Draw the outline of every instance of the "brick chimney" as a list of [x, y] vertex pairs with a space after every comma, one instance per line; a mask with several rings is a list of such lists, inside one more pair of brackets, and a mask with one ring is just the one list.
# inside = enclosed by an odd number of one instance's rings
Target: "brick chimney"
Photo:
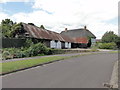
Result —
[[69, 29], [65, 28], [65, 32], [67, 32], [67, 30]]

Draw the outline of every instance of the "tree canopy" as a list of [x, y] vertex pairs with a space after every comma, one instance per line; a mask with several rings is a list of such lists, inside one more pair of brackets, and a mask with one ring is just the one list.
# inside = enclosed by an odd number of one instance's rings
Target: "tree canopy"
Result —
[[1, 30], [0, 28], [2, 35], [3, 38], [11, 38], [15, 37], [15, 33], [16, 33], [20, 32], [22, 28], [21, 25], [23, 23], [18, 23], [18, 25], [15, 21], [15, 24], [12, 20], [8, 19], [5, 19], [4, 21], [3, 19], [0, 25]]
[[[24, 33], [25, 32], [22, 26], [22, 25], [21, 21], [20, 23], [13, 22], [13, 21], [9, 19], [6, 19], [2, 20], [2, 21], [0, 25], [0, 31], [1, 33], [0, 34], [3, 34], [1, 35], [0, 36], [3, 38], [15, 38], [17, 34], [18, 38], [23, 37], [25, 36], [21, 36], [23, 32]], [[46, 28], [42, 25], [41, 24], [40, 28], [44, 29]], [[33, 23], [29, 23], [27, 24], [35, 26], [35, 24]], [[19, 36], [18, 37], [18, 35], [19, 35]]]
[[13, 24], [14, 24], [12, 20], [8, 19], [5, 19], [4, 21], [3, 19], [0, 25], [2, 32], [1, 30], [2, 34], [2, 37], [10, 37], [10, 32], [11, 34]]
[[41, 24], [40, 28], [44, 29], [46, 28], [42, 25]]
[[115, 41], [118, 36], [112, 31], [107, 31], [102, 37], [102, 42], [105, 43], [115, 42]]
[[116, 44], [119, 49], [120, 49], [120, 37], [118, 36], [115, 41]]

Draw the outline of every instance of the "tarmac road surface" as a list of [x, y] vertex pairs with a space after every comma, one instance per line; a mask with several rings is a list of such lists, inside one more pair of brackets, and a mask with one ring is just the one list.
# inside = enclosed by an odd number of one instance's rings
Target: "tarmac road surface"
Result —
[[2, 76], [2, 82], [3, 88], [103, 88], [103, 83], [109, 82], [112, 73], [114, 62], [118, 59], [118, 55], [114, 53], [115, 54], [109, 53], [105, 53], [103, 54], [96, 54], [86, 55], [74, 58], [64, 60], [48, 64], [25, 70], [10, 74]]

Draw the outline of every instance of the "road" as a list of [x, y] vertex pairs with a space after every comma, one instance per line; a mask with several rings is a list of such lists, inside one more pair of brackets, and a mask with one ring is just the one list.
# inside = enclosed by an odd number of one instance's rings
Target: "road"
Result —
[[114, 63], [117, 59], [118, 57], [117, 53], [115, 54], [105, 53], [107, 54], [98, 54], [86, 55], [74, 58], [64, 60], [41, 66], [40, 66], [22, 71], [2, 76], [2, 82], [3, 88], [103, 88], [103, 83], [109, 82], [112, 72]]

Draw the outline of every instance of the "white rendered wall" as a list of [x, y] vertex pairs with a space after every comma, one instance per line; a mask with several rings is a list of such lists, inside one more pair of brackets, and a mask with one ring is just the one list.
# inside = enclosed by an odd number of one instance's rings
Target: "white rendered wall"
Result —
[[61, 49], [61, 42], [59, 40], [57, 43], [57, 49]]
[[68, 48], [71, 48], [71, 43], [69, 43]]
[[50, 48], [56, 48], [56, 43], [53, 39], [51, 42], [50, 40]]
[[65, 42], [65, 48], [66, 48], [70, 47], [68, 46], [68, 42]]

